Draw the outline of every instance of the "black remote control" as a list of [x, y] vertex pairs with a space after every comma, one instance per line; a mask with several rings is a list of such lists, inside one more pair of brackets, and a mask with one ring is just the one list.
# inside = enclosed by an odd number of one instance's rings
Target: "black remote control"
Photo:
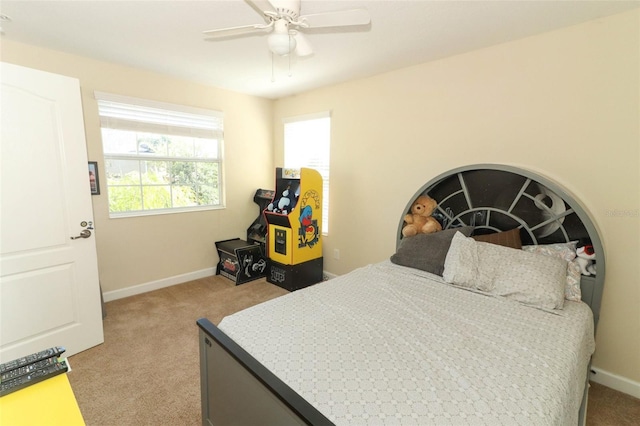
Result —
[[29, 373], [6, 381], [3, 380], [0, 384], [0, 397], [22, 389], [28, 386], [58, 375], [68, 371], [68, 366], [65, 359], [61, 361], [57, 361], [53, 363]]
[[11, 370], [1, 374], [0, 377], [0, 384], [7, 381], [32, 372], [39, 369], [49, 366], [58, 362], [58, 357], [52, 357], [46, 359]]
[[67, 350], [63, 347], [53, 347], [15, 360], [10, 361], [6, 363], [0, 364], [0, 375], [1, 373], [4, 377], [4, 373], [17, 369], [21, 367], [41, 361], [50, 358], [57, 357]]

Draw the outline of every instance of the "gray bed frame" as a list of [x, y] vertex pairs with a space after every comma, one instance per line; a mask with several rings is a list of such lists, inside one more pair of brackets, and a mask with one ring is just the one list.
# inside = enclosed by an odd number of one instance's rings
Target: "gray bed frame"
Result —
[[[408, 203], [401, 216], [408, 212], [413, 201], [418, 195], [429, 195], [439, 202], [436, 215], [446, 228], [471, 225], [486, 232], [495, 232], [517, 228], [521, 229], [523, 244], [545, 244], [589, 239], [596, 253], [597, 275], [583, 276], [581, 281], [582, 299], [593, 311], [594, 327], [597, 326], [604, 284], [605, 258], [603, 247], [597, 228], [582, 205], [565, 189], [548, 179], [534, 172], [510, 166], [491, 164], [481, 164], [458, 168], [436, 177], [420, 188]], [[202, 411], [202, 425], [333, 425], [331, 421], [283, 382], [207, 319], [203, 318], [196, 321], [199, 328]], [[590, 365], [578, 422], [585, 425]], [[401, 241], [401, 230], [405, 221], [401, 219], [398, 228], [397, 246]]]

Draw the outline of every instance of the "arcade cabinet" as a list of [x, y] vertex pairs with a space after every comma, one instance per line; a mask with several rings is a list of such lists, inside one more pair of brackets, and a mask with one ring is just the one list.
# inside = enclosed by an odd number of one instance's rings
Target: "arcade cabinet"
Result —
[[263, 213], [268, 224], [267, 241], [267, 257], [269, 258], [267, 274], [267, 281], [291, 291], [306, 287], [322, 281], [323, 275], [322, 241], [320, 226], [322, 219], [322, 192], [323, 182], [320, 173], [315, 170], [307, 168], [293, 169], [277, 168], [275, 192], [273, 199]]
[[265, 218], [264, 213], [265, 210], [274, 198], [275, 190], [258, 189], [255, 194], [253, 200], [258, 206], [259, 213], [257, 218], [253, 222], [247, 230], [247, 242], [259, 245], [266, 256], [266, 239], [268, 228], [267, 230], [268, 225]]

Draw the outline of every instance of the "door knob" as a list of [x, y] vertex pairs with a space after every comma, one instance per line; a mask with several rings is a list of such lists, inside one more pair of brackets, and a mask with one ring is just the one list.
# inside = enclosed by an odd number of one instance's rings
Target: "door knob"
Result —
[[81, 238], [89, 238], [91, 235], [91, 231], [87, 230], [82, 230], [84, 231], [81, 231], [79, 236], [73, 237], [70, 238], [73, 240]]

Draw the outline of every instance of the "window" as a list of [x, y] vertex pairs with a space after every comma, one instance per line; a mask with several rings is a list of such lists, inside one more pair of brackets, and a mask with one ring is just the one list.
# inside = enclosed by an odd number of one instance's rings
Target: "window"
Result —
[[220, 112], [149, 101], [96, 92], [100, 117], [110, 217], [145, 215], [219, 208], [224, 207], [222, 174], [223, 120]]
[[329, 230], [329, 190], [330, 136], [330, 116], [329, 112], [299, 117], [284, 119], [284, 168], [311, 168], [317, 170], [323, 178], [323, 215], [321, 227], [323, 235], [327, 235]]

